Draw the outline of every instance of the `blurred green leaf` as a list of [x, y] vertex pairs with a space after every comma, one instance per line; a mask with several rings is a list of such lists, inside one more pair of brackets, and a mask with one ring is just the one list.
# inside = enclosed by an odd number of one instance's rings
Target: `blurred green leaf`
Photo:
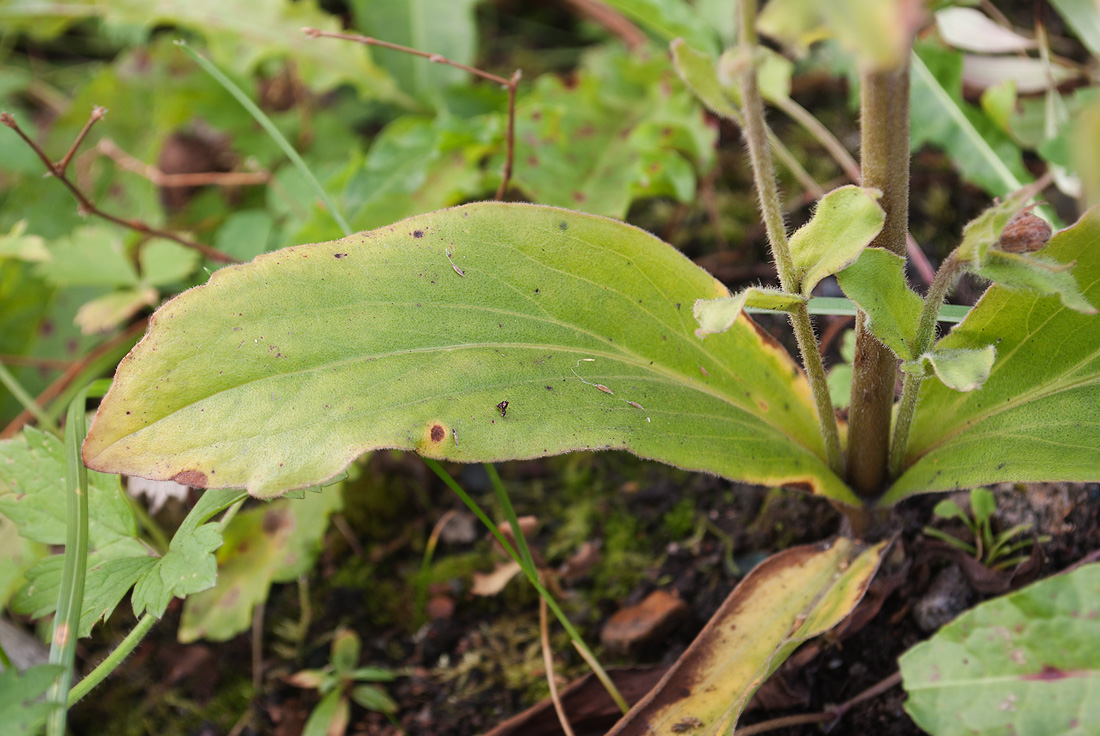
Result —
[[912, 648], [899, 659], [904, 688], [909, 695], [904, 707], [920, 727], [934, 736], [961, 736], [1024, 733], [1087, 736], [1100, 720], [1100, 701], [1091, 695], [1092, 685], [1100, 675], [1100, 565], [1089, 564], [979, 605], [940, 630], [933, 638]]
[[224, 531], [224, 543], [218, 555], [218, 583], [211, 589], [188, 597], [184, 604], [178, 637], [184, 643], [203, 638], [214, 641], [225, 641], [251, 626], [253, 608], [266, 601], [271, 583], [292, 581], [309, 570], [316, 558], [330, 515], [343, 507], [341, 487], [327, 487], [323, 492], [306, 494], [302, 501], [282, 499], [236, 515]]
[[200, 259], [198, 252], [171, 241], [161, 240], [154, 240], [142, 248], [140, 253], [141, 279], [143, 283], [158, 287], [183, 281], [195, 270]]
[[1023, 164], [1019, 148], [984, 113], [962, 100], [962, 53], [929, 43], [918, 43], [912, 61], [911, 100], [911, 145], [914, 151], [929, 142], [946, 151], [963, 178], [980, 186], [991, 195], [1000, 196], [1019, 189], [1032, 180]]
[[381, 689], [367, 685], [359, 685], [352, 688], [350, 695], [351, 699], [364, 708], [370, 710], [386, 713], [395, 713], [398, 707], [395, 701]]
[[811, 44], [828, 37], [836, 38], [841, 45], [859, 56], [864, 63], [880, 69], [893, 69], [903, 64], [908, 51], [912, 21], [907, 17], [911, 11], [903, 0], [834, 0], [822, 3], [815, 0], [771, 0], [761, 11], [756, 25], [760, 32], [778, 40], [802, 53], [806, 52]]
[[[671, 195], [682, 201], [692, 201], [695, 187], [685, 179], [690, 168], [673, 159], [681, 155], [692, 169], [705, 170], [713, 160], [715, 131], [707, 127], [694, 99], [663, 57], [631, 57], [622, 52], [605, 50], [591, 57], [571, 85], [549, 74], [536, 80], [534, 91], [524, 96], [517, 105], [516, 132], [518, 142], [514, 184], [535, 201], [616, 217], [624, 216], [634, 196]], [[655, 174], [665, 180], [654, 188]], [[651, 168], [660, 156], [663, 160], [658, 169]]]
[[51, 254], [45, 245], [45, 241], [41, 236], [33, 235], [25, 235], [27, 220], [21, 220], [13, 225], [8, 234], [0, 236], [0, 258], [13, 258], [25, 261], [38, 262], [50, 260]]
[[301, 736], [344, 736], [350, 717], [350, 709], [348, 700], [340, 690], [333, 690], [323, 697], [311, 713], [302, 731]]
[[[474, 63], [478, 43], [476, 19], [473, 10], [480, 0], [404, 0], [398, 3], [387, 0], [352, 0], [351, 6], [356, 28], [365, 35], [444, 57], [452, 61], [469, 65]], [[471, 75], [461, 70], [420, 57], [385, 49], [379, 49], [374, 52], [376, 63], [393, 77], [399, 89], [421, 100], [435, 102], [444, 87], [470, 79]]]
[[104, 226], [91, 225], [74, 230], [72, 234], [49, 243], [52, 259], [37, 265], [37, 273], [54, 284], [62, 286], [83, 285], [108, 286], [138, 286], [138, 275], [127, 257], [119, 232]]
[[78, 310], [75, 321], [83, 333], [89, 335], [108, 331], [128, 321], [143, 308], [155, 305], [159, 294], [155, 288], [147, 286], [140, 287], [115, 291], [87, 302]]
[[1100, 56], [1100, 9], [1093, 0], [1051, 0], [1051, 4], [1062, 18], [1089, 50], [1093, 56]]
[[0, 671], [0, 719], [8, 736], [34, 736], [38, 734], [47, 716], [56, 708], [58, 704], [45, 702], [42, 698], [63, 670], [61, 665], [44, 664], [32, 667], [22, 672], [11, 666]]
[[[719, 51], [717, 30], [724, 30], [729, 33], [729, 27], [726, 23], [715, 27], [706, 16], [683, 0], [605, 0], [606, 4], [612, 7], [667, 43], [676, 38], [684, 38], [691, 46], [715, 54]], [[735, 17], [735, 10], [727, 4], [723, 7], [731, 18]]]
[[273, 218], [265, 209], [248, 209], [231, 213], [218, 230], [213, 244], [215, 248], [234, 257], [243, 262], [249, 261], [258, 255], [268, 250], [274, 226]]

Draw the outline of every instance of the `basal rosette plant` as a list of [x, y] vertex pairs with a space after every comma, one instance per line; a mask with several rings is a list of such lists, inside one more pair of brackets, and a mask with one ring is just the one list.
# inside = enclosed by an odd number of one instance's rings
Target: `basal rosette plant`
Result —
[[[366, 451], [393, 448], [453, 462], [498, 462], [580, 450], [617, 449], [683, 468], [753, 483], [796, 488], [824, 497], [846, 513], [849, 532], [830, 541], [779, 553], [749, 574], [659, 686], [629, 712], [611, 733], [729, 733], [753, 692], [802, 641], [831, 629], [855, 608], [886, 554], [890, 507], [913, 495], [1008, 481], [1086, 481], [1100, 479], [1100, 320], [1100, 206], [1052, 236], [1029, 206], [1035, 188], [1011, 193], [969, 224], [923, 297], [905, 283], [911, 41], [922, 20], [902, 3], [844, 2], [823, 10], [794, 0], [770, 3], [758, 27], [784, 42], [831, 34], [860, 53], [862, 152], [860, 185], [839, 187], [821, 197], [809, 223], [788, 236], [770, 163], [774, 141], [764, 124], [755, 2], [741, 3], [738, 44], [719, 59], [680, 40], [670, 48], [678, 72], [708, 108], [743, 125], [779, 285], [732, 292], [659, 238], [617, 220], [536, 204], [482, 202], [431, 212], [338, 240], [293, 246], [215, 272], [207, 283], [177, 296], [153, 314], [147, 335], [121, 363], [83, 444], [83, 461], [92, 470], [167, 480], [205, 489], [239, 489], [264, 499], [331, 482]], [[850, 420], [836, 417], [810, 317], [814, 288], [831, 275], [858, 309]], [[964, 272], [993, 283], [962, 323], [937, 340], [940, 306]], [[752, 308], [788, 314], [801, 360], [796, 360], [744, 310]], [[173, 590], [149, 561], [129, 571], [158, 614]], [[237, 500], [231, 491], [208, 491], [203, 512], [188, 529], [216, 547], [208, 513]], [[762, 96], [782, 100], [785, 92], [769, 85]]]

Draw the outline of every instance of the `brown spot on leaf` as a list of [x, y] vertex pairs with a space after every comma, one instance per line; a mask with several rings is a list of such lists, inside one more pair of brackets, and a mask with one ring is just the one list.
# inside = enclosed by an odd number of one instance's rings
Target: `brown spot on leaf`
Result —
[[1069, 678], [1075, 676], [1074, 673], [1059, 669], [1049, 665], [1044, 665], [1040, 672], [1021, 676], [1021, 679], [1027, 681], [1054, 681]]
[[206, 474], [201, 471], [195, 470], [187, 470], [176, 474], [173, 478], [174, 481], [181, 484], [197, 488], [206, 488], [208, 480]]
[[422, 238], [424, 234], [424, 232], [420, 230], [416, 230], [412, 233], [414, 238]]
[[441, 442], [445, 438], [446, 434], [445, 430], [442, 425], [436, 424], [431, 427], [430, 434], [431, 440], [434, 442]]

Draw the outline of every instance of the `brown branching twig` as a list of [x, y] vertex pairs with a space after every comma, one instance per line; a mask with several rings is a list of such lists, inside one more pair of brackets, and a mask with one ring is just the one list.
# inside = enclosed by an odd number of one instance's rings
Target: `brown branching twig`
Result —
[[92, 215], [129, 229], [154, 237], [164, 238], [196, 251], [213, 260], [225, 263], [235, 263], [240, 262], [228, 254], [206, 245], [167, 231], [155, 228], [140, 220], [122, 218], [100, 210], [81, 189], [68, 178], [65, 171], [71, 158], [93, 124], [104, 116], [105, 108], [95, 107], [89, 119], [62, 160], [55, 164], [37, 144], [22, 129], [11, 114], [0, 111], [0, 122], [16, 132], [46, 166], [48, 172], [60, 181], [70, 192], [77, 201], [80, 214]]
[[45, 370], [56, 370], [63, 371], [69, 368], [73, 364], [72, 360], [45, 358], [4, 354], [0, 354], [0, 364], [11, 366], [26, 367], [34, 367]]
[[735, 736], [753, 736], [782, 728], [818, 723], [830, 723], [838, 720], [857, 704], [880, 695], [901, 683], [901, 673], [898, 671], [863, 691], [847, 701], [822, 712], [789, 716], [772, 719], [740, 728], [735, 731]]
[[[91, 363], [102, 355], [115, 349], [120, 345], [132, 340], [145, 331], [149, 318], [144, 318], [131, 325], [124, 331], [96, 347], [80, 359], [70, 363], [64, 373], [56, 379], [36, 398], [35, 403], [44, 408], [67, 388], [83, 371]], [[22, 410], [0, 433], [0, 439], [11, 439], [32, 419], [30, 411]]]
[[169, 174], [132, 156], [123, 150], [109, 138], [103, 138], [96, 144], [96, 152], [111, 159], [121, 169], [139, 175], [160, 187], [186, 187], [211, 185], [218, 186], [240, 186], [269, 184], [272, 175], [267, 171], [249, 172], [206, 172]]
[[362, 35], [325, 31], [305, 26], [302, 30], [309, 38], [334, 38], [397, 51], [424, 58], [433, 63], [438, 63], [450, 66], [491, 82], [501, 85], [508, 93], [508, 103], [506, 137], [506, 157], [502, 172], [502, 180], [494, 198], [499, 201], [504, 198], [514, 170], [515, 108], [515, 101], [518, 84], [522, 76], [521, 70], [516, 70], [509, 79], [447, 58], [441, 55]]

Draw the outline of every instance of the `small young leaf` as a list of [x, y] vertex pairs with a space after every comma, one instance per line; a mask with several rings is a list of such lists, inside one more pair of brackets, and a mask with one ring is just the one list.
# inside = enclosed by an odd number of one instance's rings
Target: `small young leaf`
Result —
[[970, 499], [971, 511], [975, 521], [979, 526], [988, 523], [996, 511], [996, 501], [993, 493], [986, 488], [982, 487], [978, 487], [970, 490]]
[[910, 649], [899, 660], [905, 690], [909, 696], [904, 708], [922, 729], [936, 736], [961, 736], [968, 734], [1044, 733], [1081, 735], [1092, 733], [1100, 717], [1100, 706], [1092, 693], [1092, 684], [1100, 675], [1100, 565], [1094, 563], [1034, 584], [1012, 594], [983, 603], [944, 627], [933, 638]]
[[1036, 256], [990, 250], [983, 265], [971, 268], [975, 273], [982, 277], [1010, 288], [1024, 288], [1046, 295], [1057, 294], [1065, 306], [1083, 314], [1097, 314], [1097, 309], [1082, 294], [1073, 275], [1067, 270], [1072, 266]]
[[324, 696], [311, 713], [302, 731], [300, 736], [342, 736], [345, 732], [350, 719], [350, 705], [348, 700], [340, 689], [335, 689]]
[[995, 347], [991, 345], [978, 349], [936, 349], [920, 356], [915, 361], [908, 361], [902, 364], [902, 370], [920, 375], [935, 375], [948, 387], [957, 391], [967, 392], [979, 389], [990, 374], [996, 355]]
[[707, 300], [701, 299], [696, 301], [693, 307], [693, 313], [700, 326], [695, 332], [696, 337], [703, 338], [708, 335], [721, 333], [729, 330], [740, 316], [745, 307], [751, 307], [788, 312], [806, 301], [801, 296], [767, 288], [749, 287], [732, 296]]
[[359, 637], [355, 632], [349, 629], [341, 629], [336, 632], [331, 645], [331, 662], [336, 673], [343, 675], [350, 673], [357, 666], [360, 655], [361, 646]]
[[924, 300], [908, 287], [904, 274], [905, 259], [882, 248], [866, 248], [856, 262], [837, 274], [837, 280], [846, 295], [859, 305], [866, 315], [866, 326], [878, 340], [888, 347], [902, 360], [912, 360], [911, 342], [915, 339]]
[[364, 708], [370, 710], [386, 713], [393, 713], [397, 711], [397, 704], [392, 698], [379, 688], [367, 685], [359, 685], [352, 689], [350, 695], [351, 699]]
[[695, 47], [715, 54], [718, 50], [718, 37], [714, 28], [710, 26], [704, 16], [700, 14], [686, 0], [606, 0], [606, 4], [614, 8], [667, 42], [680, 36]]
[[937, 503], [933, 510], [933, 514], [938, 517], [946, 520], [957, 519], [963, 520], [968, 522], [969, 520], [965, 513], [954, 500], [946, 499]]
[[[775, 100], [789, 97], [791, 80], [795, 65], [784, 56], [764, 46], [757, 46], [752, 61], [756, 65], [757, 81], [760, 93], [765, 100]], [[750, 62], [746, 54], [738, 47], [734, 46], [726, 50], [719, 58], [716, 69], [718, 82], [725, 93], [739, 108], [741, 104], [741, 95], [739, 78], [742, 66]]]
[[0, 722], [3, 726], [6, 736], [34, 736], [38, 733], [47, 716], [57, 707], [57, 703], [48, 703], [40, 700], [63, 670], [62, 665], [44, 664], [32, 667], [22, 672], [12, 666], [0, 670]]
[[880, 191], [849, 185], [831, 191], [818, 202], [812, 219], [790, 238], [790, 249], [802, 295], [808, 298], [819, 281], [854, 263], [864, 249], [881, 230], [886, 215], [876, 200], [882, 196]]
[[391, 681], [395, 679], [395, 675], [392, 671], [375, 667], [363, 667], [352, 670], [348, 675], [354, 680], [366, 682]]

